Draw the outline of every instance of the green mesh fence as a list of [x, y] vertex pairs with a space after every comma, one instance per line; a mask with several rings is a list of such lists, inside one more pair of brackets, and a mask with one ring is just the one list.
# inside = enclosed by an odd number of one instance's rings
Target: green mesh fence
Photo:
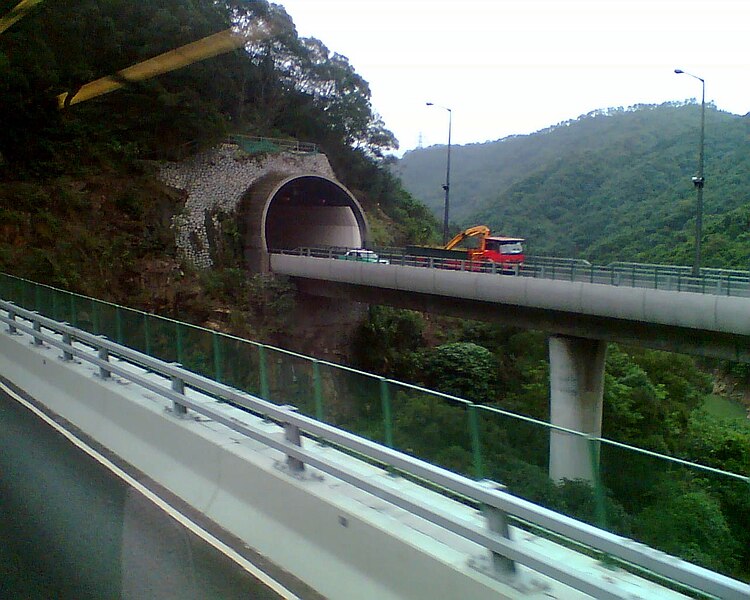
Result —
[[[511, 493], [549, 508], [618, 533], [728, 575], [750, 581], [750, 478], [556, 428], [549, 424], [410, 385], [155, 315], [82, 296], [0, 273], [0, 298], [164, 360], [182, 364], [185, 368], [280, 405], [293, 405], [303, 414], [471, 477], [502, 482]], [[579, 479], [554, 481], [550, 476], [559, 442], [574, 444]]]
[[604, 507], [608, 529], [689, 561], [722, 573], [746, 580], [750, 579], [750, 482], [748, 478], [634, 448], [607, 440], [600, 440], [600, 470], [602, 486], [605, 492]]
[[475, 476], [468, 408], [472, 403], [460, 399], [442, 396], [428, 390], [395, 382], [389, 382], [393, 444], [394, 448], [448, 469], [469, 476]]
[[386, 439], [381, 394], [381, 381], [379, 377], [319, 361], [316, 366], [320, 376], [320, 401], [316, 410], [316, 417], [332, 425], [342, 428], [373, 441], [385, 443]]

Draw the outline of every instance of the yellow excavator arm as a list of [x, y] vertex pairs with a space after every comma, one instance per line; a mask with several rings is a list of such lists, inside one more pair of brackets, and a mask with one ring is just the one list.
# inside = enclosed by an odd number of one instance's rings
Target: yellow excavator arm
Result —
[[475, 226], [467, 229], [458, 234], [445, 245], [443, 249], [449, 250], [453, 248], [463, 241], [465, 238], [469, 237], [482, 236], [482, 241], [481, 246], [484, 247], [484, 239], [490, 234], [490, 229], [486, 226], [481, 225], [479, 226]]
[[86, 84], [71, 93], [66, 92], [58, 95], [58, 104], [61, 109], [102, 95], [121, 88], [127, 83], [145, 80], [236, 49], [270, 37], [276, 26], [271, 22], [259, 20], [250, 25], [247, 31], [237, 32], [231, 28], [177, 48], [119, 71], [114, 75], [106, 76]]
[[4, 16], [0, 18], [0, 33], [2, 33], [22, 18], [36, 5], [42, 2], [44, 0], [21, 0], [13, 9]]

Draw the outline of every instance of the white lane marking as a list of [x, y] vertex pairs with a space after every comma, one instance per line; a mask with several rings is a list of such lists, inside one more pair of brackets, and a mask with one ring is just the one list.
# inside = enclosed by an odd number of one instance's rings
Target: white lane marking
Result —
[[300, 598], [254, 564], [200, 526], [117, 466], [104, 456], [81, 440], [4, 384], [0, 381], [0, 389], [33, 413], [61, 434], [73, 444], [108, 469], [127, 484], [135, 489], [159, 508], [186, 528], [232, 560], [258, 580], [286, 600], [301, 600]]

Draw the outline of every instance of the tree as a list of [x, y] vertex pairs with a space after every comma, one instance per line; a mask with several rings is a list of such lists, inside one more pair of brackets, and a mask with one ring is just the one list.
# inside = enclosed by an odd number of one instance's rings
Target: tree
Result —
[[371, 306], [368, 311], [368, 317], [357, 330], [353, 345], [355, 362], [360, 368], [387, 376], [410, 380], [409, 372], [413, 372], [413, 353], [423, 345], [424, 320], [418, 312], [395, 309], [383, 306]]
[[655, 501], [637, 516], [634, 526], [638, 538], [648, 544], [697, 564], [725, 573], [734, 573], [738, 566], [739, 545], [732, 533], [722, 512], [719, 502], [705, 490], [701, 481], [677, 480], [667, 478], [654, 492]]
[[425, 384], [429, 387], [458, 397], [484, 403], [491, 400], [491, 392], [495, 377], [495, 361], [493, 355], [488, 349], [470, 342], [457, 342], [439, 346], [422, 354], [421, 361]]

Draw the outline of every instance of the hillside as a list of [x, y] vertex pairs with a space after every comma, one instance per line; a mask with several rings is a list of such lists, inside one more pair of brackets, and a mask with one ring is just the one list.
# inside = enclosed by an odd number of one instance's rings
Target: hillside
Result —
[[[587, 258], [600, 264], [616, 260], [689, 264], [692, 259], [696, 194], [689, 178], [697, 172], [699, 104], [668, 104], [598, 111], [530, 135], [512, 137], [490, 143], [452, 148], [451, 220], [457, 228], [484, 222], [497, 232], [526, 236], [530, 254]], [[704, 266], [748, 268], [750, 253], [750, 118], [724, 113], [708, 105], [706, 117], [706, 184], [704, 198]], [[438, 213], [442, 212], [445, 147], [435, 147], [406, 153], [396, 168], [406, 188]]]
[[[170, 222], [181, 200], [154, 177], [154, 161], [179, 158], [222, 141], [231, 133], [290, 139], [317, 144], [328, 158], [338, 178], [356, 195], [367, 211], [376, 243], [396, 245], [427, 234], [434, 221], [422, 205], [414, 201], [384, 166], [383, 151], [398, 144], [371, 107], [369, 85], [354, 70], [345, 57], [332, 53], [316, 38], [301, 38], [283, 7], [265, 1], [216, 3], [211, 1], [156, 0], [149, 2], [77, 0], [64, 3], [42, 3], [0, 36], [0, 160], [0, 270], [118, 301], [141, 302], [146, 307], [162, 306], [139, 277], [156, 260], [175, 260]], [[232, 26], [247, 32], [257, 23], [265, 23], [264, 35], [244, 47], [141, 82], [124, 82], [123, 89], [58, 110], [57, 94], [74, 94], [83, 84]], [[0, 15], [17, 3], [0, 0]], [[241, 255], [237, 258], [229, 267], [241, 268]]]
[[[549, 419], [549, 375], [544, 334], [381, 307], [350, 315], [351, 337], [340, 322], [323, 321], [319, 328], [349, 345], [339, 353], [325, 336], [303, 336], [312, 307], [287, 279], [246, 273], [240, 252], [230, 252], [210, 270], [198, 273], [178, 260], [171, 225], [185, 198], [153, 177], [159, 161], [173, 159], [224, 140], [229, 133], [286, 138], [319, 144], [341, 182], [356, 195], [368, 215], [376, 244], [427, 243], [437, 223], [420, 198], [442, 207], [443, 148], [409, 152], [398, 165], [412, 196], [391, 171], [384, 154], [397, 143], [370, 105], [370, 88], [343, 56], [329, 52], [320, 40], [300, 37], [283, 7], [263, 1], [163, 0], [74, 0], [42, 3], [0, 38], [0, 271], [336, 361], [542, 419]], [[668, 105], [593, 114], [533, 135], [456, 148], [453, 195], [456, 223], [486, 222], [497, 230], [527, 235], [532, 252], [642, 258], [688, 249], [694, 194], [689, 182], [696, 155], [696, 105]], [[605, 385], [605, 437], [748, 474], [746, 425], [708, 420], [702, 409], [716, 383], [688, 357], [611, 346]], [[658, 473], [652, 494], [632, 493], [644, 473], [635, 469], [624, 492], [628, 510], [612, 499], [610, 509], [620, 530], [705, 565], [748, 578], [750, 543], [747, 497], [715, 482], [670, 472]], [[747, 263], [747, 227], [750, 216], [748, 120], [710, 109], [707, 127], [707, 261], [733, 265]], [[59, 111], [56, 96], [165, 51], [234, 25], [243, 26], [259, 20], [272, 24], [273, 33], [260, 42], [155, 79], [126, 85], [118, 91]], [[473, 472], [464, 411], [400, 391], [393, 398], [400, 414], [395, 429], [398, 446], [460, 472]], [[493, 469], [486, 474], [518, 494], [591, 521], [594, 493], [588, 487], [551, 482], [540, 462], [527, 462], [528, 438], [512, 448], [502, 433], [490, 435]], [[352, 393], [345, 396], [363, 431], [381, 432], [380, 409]], [[701, 365], [719, 376], [724, 387], [750, 379], [746, 365]], [[17, 0], [0, 0], [0, 15], [13, 8]]]

